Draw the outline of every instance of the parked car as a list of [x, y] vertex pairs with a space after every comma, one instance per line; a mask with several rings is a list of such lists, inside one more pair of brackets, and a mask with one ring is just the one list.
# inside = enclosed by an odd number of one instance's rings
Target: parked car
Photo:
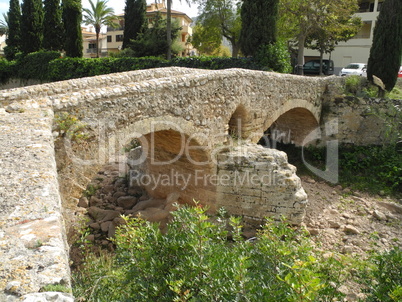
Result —
[[[303, 70], [304, 74], [315, 74], [319, 75], [320, 65], [320, 60], [311, 60], [303, 65]], [[322, 60], [323, 64], [322, 70], [323, 74], [328, 75], [332, 75], [334, 71], [334, 64], [332, 60], [330, 60], [324, 59], [326, 60]]]
[[401, 65], [398, 73], [398, 77], [402, 78], [402, 67]]
[[367, 76], [367, 65], [363, 63], [350, 63], [350, 64], [343, 68], [342, 69], [339, 74], [341, 76], [356, 75], [363, 76]]

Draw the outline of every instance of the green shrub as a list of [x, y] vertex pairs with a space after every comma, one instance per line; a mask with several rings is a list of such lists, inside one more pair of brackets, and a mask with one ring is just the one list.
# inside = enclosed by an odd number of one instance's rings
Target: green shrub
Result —
[[263, 45], [257, 52], [255, 60], [259, 66], [263, 66], [265, 70], [270, 70], [282, 73], [288, 73], [291, 71], [290, 56], [286, 43], [277, 41], [275, 44]]
[[65, 58], [52, 61], [49, 65], [50, 72], [49, 73], [49, 77], [52, 81], [65, 80], [75, 78], [87, 77], [111, 73], [128, 71], [133, 70], [145, 69], [163, 67], [166, 65], [165, 60], [155, 57], [145, 57], [141, 58], [127, 57], [115, 58], [117, 57], [110, 57], [108, 58], [98, 58], [94, 59], [78, 58]]
[[9, 61], [5, 59], [0, 59], [0, 82], [4, 84], [5, 83], [12, 77], [15, 69], [14, 64], [15, 66], [15, 61]]
[[368, 267], [364, 274], [360, 280], [365, 287], [364, 291], [367, 293], [367, 297], [365, 301], [370, 302], [375, 302], [379, 301], [384, 302], [392, 302], [401, 301], [402, 297], [402, 249], [395, 247], [391, 250], [380, 254], [374, 254], [371, 260], [373, 264]]
[[349, 75], [351, 76], [346, 76], [344, 80], [345, 82], [344, 86], [344, 90], [345, 94], [348, 94], [355, 95], [362, 90], [362, 77], [358, 75]]
[[267, 222], [255, 240], [242, 240], [240, 220], [232, 217], [228, 222], [220, 218], [210, 219], [202, 207], [198, 206], [193, 208], [183, 206], [173, 213], [174, 219], [168, 226], [168, 233], [162, 233], [157, 225], [138, 219], [126, 219], [127, 224], [118, 229], [114, 241], [116, 245], [116, 256], [88, 257], [84, 266], [73, 275], [74, 284], [73, 289], [75, 297], [84, 301], [289, 301], [317, 301], [324, 297], [329, 301], [344, 296], [336, 290], [347, 275], [341, 276], [340, 272], [345, 272], [345, 263], [334, 258], [325, 259], [318, 253], [314, 253], [311, 245], [304, 233], [293, 229], [284, 222], [280, 223]]
[[60, 58], [60, 52], [54, 51], [39, 51], [24, 56], [22, 55], [17, 57], [15, 65], [15, 71], [14, 76], [18, 78], [25, 79], [35, 79], [45, 81], [49, 79], [49, 62], [54, 60]]

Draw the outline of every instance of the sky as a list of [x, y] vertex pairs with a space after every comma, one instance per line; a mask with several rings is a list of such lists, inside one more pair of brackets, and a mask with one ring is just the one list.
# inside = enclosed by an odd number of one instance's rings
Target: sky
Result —
[[[185, 0], [179, 1], [181, 0], [172, 0], [172, 9], [186, 13], [189, 17], [193, 17], [197, 16], [197, 4], [192, 4], [190, 8], [187, 4]], [[108, 5], [109, 7], [113, 7], [115, 11], [115, 14], [119, 14], [123, 13], [125, 5], [125, 0], [109, 0]], [[9, 8], [9, 0], [0, 0], [0, 19], [3, 19], [3, 13], [7, 13]], [[89, 0], [82, 0], [82, 6], [85, 8], [89, 8]], [[147, 0], [148, 5], [154, 1]], [[91, 1], [96, 2], [96, 0]]]

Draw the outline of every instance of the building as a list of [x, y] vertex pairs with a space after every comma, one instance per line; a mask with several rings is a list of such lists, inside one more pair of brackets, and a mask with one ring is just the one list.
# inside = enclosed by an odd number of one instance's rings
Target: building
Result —
[[[335, 70], [335, 74], [338, 74], [341, 69], [350, 63], [367, 63], [373, 39], [373, 32], [379, 12], [382, 6], [383, 0], [359, 0], [359, 11], [355, 14], [362, 19], [363, 25], [359, 33], [353, 38], [346, 42], [340, 42], [330, 56], [334, 62]], [[305, 63], [313, 59], [319, 59], [319, 52], [315, 50], [305, 49]], [[326, 60], [327, 55], [323, 56]]]
[[[82, 27], [83, 49], [83, 57], [86, 58], [96, 58], [97, 54], [96, 35], [96, 34], [92, 26], [88, 28]], [[100, 32], [99, 39], [99, 49], [100, 47], [99, 57], [104, 57], [108, 55], [108, 51], [106, 39], [106, 35], [101, 33]]]
[[[192, 19], [184, 13], [179, 11], [171, 10], [172, 22], [177, 22], [181, 27], [177, 41], [182, 47], [183, 51], [181, 52], [180, 56], [184, 56], [193, 55], [196, 51], [188, 41], [188, 40], [192, 35], [192, 30], [191, 26]], [[119, 24], [117, 28], [108, 27], [106, 35], [107, 37], [107, 47], [109, 52], [117, 52], [121, 50], [123, 41], [124, 22], [124, 14], [122, 14], [117, 16], [118, 20], [115, 22]], [[163, 0], [162, 3], [154, 3], [147, 5], [147, 9], [146, 14], [149, 24], [152, 24], [152, 20], [158, 12], [162, 15], [162, 17], [166, 18], [167, 12], [165, 1]]]

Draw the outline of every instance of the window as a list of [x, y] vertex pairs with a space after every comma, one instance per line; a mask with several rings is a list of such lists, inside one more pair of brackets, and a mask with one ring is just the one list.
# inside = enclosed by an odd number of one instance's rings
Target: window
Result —
[[122, 42], [123, 40], [123, 35], [116, 35], [116, 42]]
[[96, 49], [96, 44], [94, 43], [89, 43], [88, 46], [89, 49]]
[[352, 38], [357, 39], [369, 39], [371, 35], [372, 21], [364, 21], [361, 30]]
[[107, 37], [107, 42], [110, 42], [108, 43], [112, 42], [112, 37], [113, 36], [109, 35]]
[[184, 34], [186, 33], [182, 34], [182, 42], [186, 42], [186, 34]]

